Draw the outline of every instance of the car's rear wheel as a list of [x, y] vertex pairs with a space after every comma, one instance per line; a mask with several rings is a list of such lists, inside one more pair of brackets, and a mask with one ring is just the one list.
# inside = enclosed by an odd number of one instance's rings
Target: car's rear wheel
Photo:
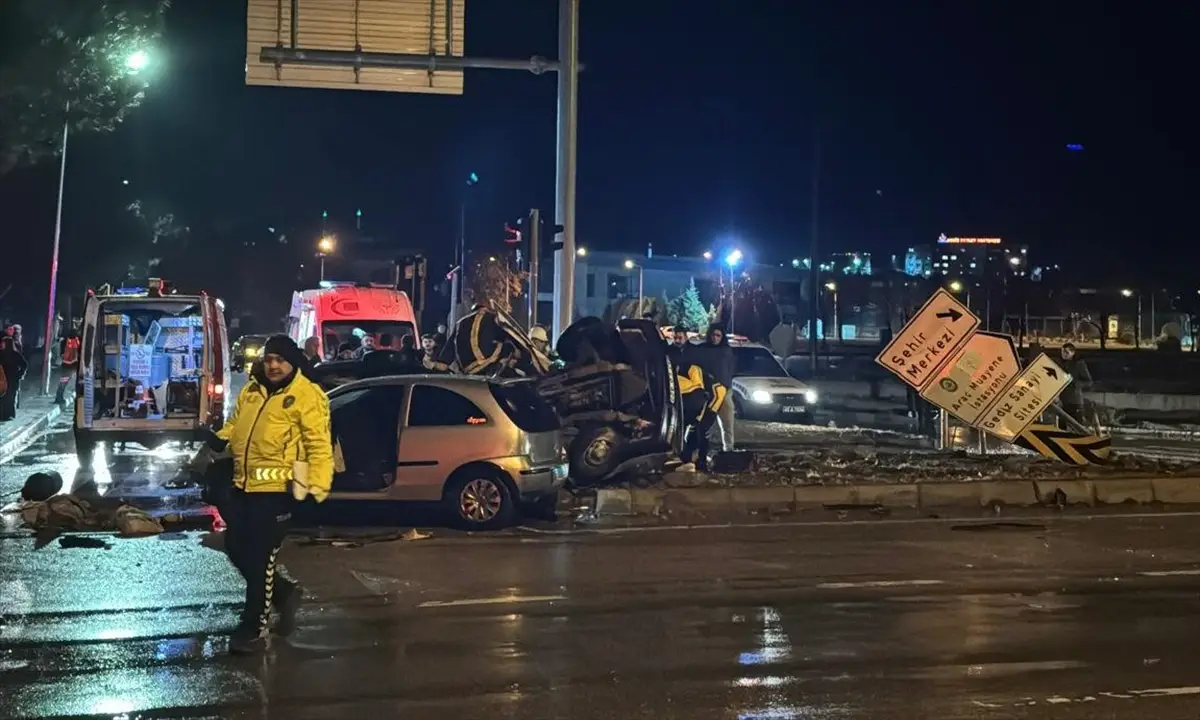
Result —
[[493, 530], [511, 525], [518, 514], [517, 503], [508, 484], [498, 469], [483, 465], [471, 465], [457, 471], [447, 483], [443, 496], [443, 504], [453, 524], [467, 530]]

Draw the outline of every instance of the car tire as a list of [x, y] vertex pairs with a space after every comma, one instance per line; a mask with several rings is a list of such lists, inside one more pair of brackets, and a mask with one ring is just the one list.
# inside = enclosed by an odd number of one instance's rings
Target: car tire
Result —
[[464, 467], [455, 472], [446, 485], [443, 494], [443, 504], [450, 520], [455, 526], [468, 531], [480, 531], [500, 529], [512, 525], [518, 515], [517, 501], [502, 471], [490, 466], [477, 464]]
[[733, 399], [734, 417], [738, 419], [745, 418], [745, 415], [741, 400], [734, 394]]
[[626, 439], [613, 428], [606, 426], [596, 426], [582, 429], [572, 441], [568, 451], [570, 469], [569, 476], [573, 485], [577, 487], [592, 487], [600, 483], [614, 472], [622, 460]]

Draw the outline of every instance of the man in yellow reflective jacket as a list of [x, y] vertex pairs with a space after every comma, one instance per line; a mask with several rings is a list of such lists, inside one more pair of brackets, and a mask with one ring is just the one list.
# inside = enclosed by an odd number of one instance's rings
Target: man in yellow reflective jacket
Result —
[[305, 375], [309, 367], [302, 352], [290, 338], [277, 334], [266, 341], [261, 361], [255, 364], [250, 380], [239, 396], [231, 417], [209, 445], [215, 450], [228, 449], [233, 459], [233, 486], [221, 512], [227, 525], [225, 543], [227, 555], [246, 582], [246, 600], [239, 624], [230, 641], [231, 653], [252, 653], [261, 649], [267, 636], [272, 607], [280, 614], [277, 630], [282, 636], [292, 632], [302, 590], [276, 561], [295, 502], [310, 496], [321, 503], [330, 492], [334, 467], [328, 401], [320, 387]]
[[707, 437], [726, 401], [727, 389], [712, 376], [704, 372], [701, 367], [681, 359], [678, 378], [685, 426], [685, 435], [681, 456], [684, 463], [678, 470], [684, 471], [707, 470], [709, 445]]

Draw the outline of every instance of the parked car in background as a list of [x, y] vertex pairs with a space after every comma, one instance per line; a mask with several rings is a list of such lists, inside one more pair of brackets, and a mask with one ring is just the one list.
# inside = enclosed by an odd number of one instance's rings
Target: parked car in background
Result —
[[468, 375], [401, 375], [364, 379], [341, 385], [328, 392], [335, 448], [335, 474], [331, 497], [338, 500], [388, 500], [439, 503], [454, 524], [469, 530], [495, 529], [511, 524], [519, 517], [522, 505], [554, 506], [558, 491], [567, 479], [567, 457], [558, 416], [528, 380], [499, 381]]
[[732, 393], [735, 412], [738, 417], [754, 420], [785, 421], [804, 423], [813, 423], [813, 413], [818, 401], [818, 393], [812, 388], [789, 375], [777, 357], [767, 348], [757, 343], [733, 343], [735, 365]]

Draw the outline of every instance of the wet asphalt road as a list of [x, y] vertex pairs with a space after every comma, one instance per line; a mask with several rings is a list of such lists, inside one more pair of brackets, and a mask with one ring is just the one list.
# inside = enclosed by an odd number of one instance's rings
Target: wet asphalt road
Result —
[[[228, 657], [226, 639], [243, 593], [240, 580], [198, 532], [129, 540], [106, 537], [112, 549], [40, 548], [21, 531], [0, 532], [0, 718], [55, 717], [306, 718], [329, 720], [362, 716], [431, 718], [748, 719], [1189, 719], [1200, 717], [1200, 630], [1200, 515], [1048, 516], [1009, 525], [948, 520], [852, 520], [715, 529], [540, 526], [474, 537], [435, 528], [430, 540], [374, 542], [348, 548], [291, 540], [282, 558], [310, 592], [295, 637], [277, 641], [263, 658]], [[160, 488], [186, 455], [162, 451], [113, 457], [97, 479], [122, 492], [184, 508], [191, 500]], [[58, 467], [70, 481], [70, 439], [53, 433], [0, 470], [0, 494], [11, 493], [35, 468]]]
[[219, 551], [203, 546], [198, 533], [112, 541], [111, 550], [33, 548], [33, 540], [10, 533], [0, 543], [0, 717], [350, 718], [360, 716], [466, 718], [804, 718], [1066, 718], [1194, 718], [1200, 715], [1200, 663], [1195, 662], [1200, 581], [1200, 517], [1159, 515], [1139, 517], [1065, 517], [1012, 527], [939, 521], [873, 521], [710, 529], [613, 528], [590, 531], [523, 529], [497, 535], [467, 536], [436, 529], [431, 539], [372, 543], [346, 548], [290, 542], [283, 559], [310, 592], [295, 637], [277, 641], [262, 658], [230, 658], [225, 639], [241, 596], [241, 585]]

